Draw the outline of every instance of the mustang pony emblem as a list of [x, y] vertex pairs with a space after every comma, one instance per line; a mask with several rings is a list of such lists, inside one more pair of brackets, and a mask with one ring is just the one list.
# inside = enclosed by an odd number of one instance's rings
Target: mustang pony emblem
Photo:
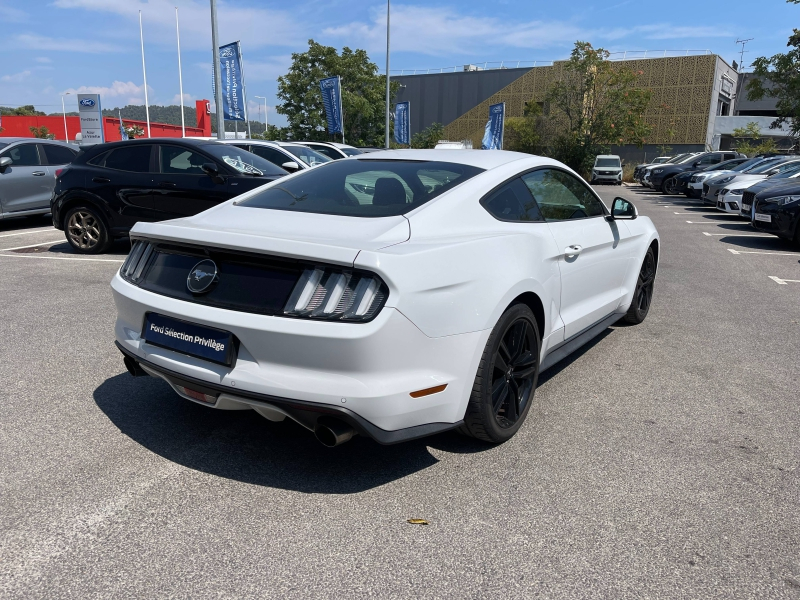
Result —
[[211, 259], [205, 259], [196, 264], [189, 272], [186, 285], [189, 291], [196, 294], [207, 292], [217, 279], [217, 266]]

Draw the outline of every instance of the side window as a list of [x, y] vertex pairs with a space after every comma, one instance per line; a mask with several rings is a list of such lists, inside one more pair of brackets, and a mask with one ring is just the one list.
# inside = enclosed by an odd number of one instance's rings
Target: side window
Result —
[[341, 154], [331, 148], [324, 146], [319, 146], [313, 145], [315, 146], [309, 146], [316, 151], [334, 160], [342, 158]]
[[542, 215], [538, 206], [525, 184], [517, 177], [480, 201], [481, 203], [490, 214], [499, 220], [517, 222], [539, 222], [543, 221]]
[[725, 154], [723, 158], [723, 160], [731, 160], [737, 158], [735, 154]]
[[11, 148], [0, 155], [0, 157], [11, 157], [13, 166], [37, 166], [41, 164], [36, 144], [26, 143]]
[[721, 159], [720, 155], [710, 155], [703, 158], [699, 161], [699, 166], [705, 166], [720, 163]]
[[146, 173], [150, 171], [150, 161], [152, 145], [147, 144], [143, 145], [135, 144], [137, 145], [122, 146], [111, 151], [105, 158], [104, 166], [107, 168], [124, 171], [140, 173]]
[[558, 221], [601, 216], [605, 214], [603, 204], [593, 193], [589, 188], [574, 176], [564, 171], [548, 168], [536, 170], [521, 177], [531, 194], [537, 202], [543, 216], [548, 221]]
[[251, 148], [253, 153], [280, 167], [283, 164], [287, 162], [293, 161], [297, 162], [297, 160], [288, 156], [282, 152], [270, 147], [255, 145]]
[[182, 147], [177, 146], [161, 145], [160, 161], [161, 173], [168, 174], [192, 174], [203, 175], [201, 165], [208, 162], [212, 162], [205, 156]]
[[69, 148], [53, 144], [42, 144], [45, 156], [49, 165], [58, 165], [71, 163], [77, 153]]
[[414, 194], [408, 184], [395, 173], [388, 171], [367, 171], [359, 173], [347, 175], [345, 179], [344, 190], [349, 199], [361, 205], [370, 204], [381, 206], [400, 204], [405, 204], [413, 202]]

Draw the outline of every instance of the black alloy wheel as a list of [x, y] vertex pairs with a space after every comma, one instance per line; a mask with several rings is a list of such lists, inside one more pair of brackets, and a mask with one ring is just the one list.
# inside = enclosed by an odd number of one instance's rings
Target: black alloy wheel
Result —
[[638, 324], [643, 322], [647, 315], [652, 301], [656, 271], [656, 265], [655, 256], [652, 248], [648, 248], [646, 255], [639, 273], [632, 303], [624, 318], [627, 323]]
[[662, 185], [662, 193], [669, 195], [678, 195], [678, 183], [676, 177], [670, 177], [664, 181]]
[[539, 371], [540, 337], [535, 318], [529, 307], [523, 304], [516, 304], [509, 308], [499, 320], [488, 340], [477, 374], [461, 431], [471, 436], [488, 442], [501, 443], [511, 438], [519, 429], [527, 416], [533, 400]]

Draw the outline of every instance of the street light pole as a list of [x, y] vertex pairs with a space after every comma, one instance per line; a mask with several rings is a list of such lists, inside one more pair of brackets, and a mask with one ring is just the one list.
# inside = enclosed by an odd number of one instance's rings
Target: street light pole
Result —
[[65, 95], [70, 95], [70, 92], [66, 92], [65, 94], [61, 95], [62, 105], [62, 111], [64, 124], [65, 134], [65, 141], [68, 142], [69, 140], [68, 135], [66, 115], [65, 108], [64, 99]]
[[265, 137], [268, 130], [268, 124], [267, 103], [267, 98], [265, 97], [259, 96], [255, 96], [256, 99], [263, 99], [264, 101], [265, 123], [265, 133], [264, 131]]
[[175, 7], [176, 21], [177, 50], [178, 56], [179, 82], [179, 87], [181, 110], [182, 137], [186, 138], [184, 108], [184, 101], [182, 83], [182, 75], [181, 58], [180, 43], [179, 22], [178, 7]]
[[212, 65], [214, 78], [215, 92], [215, 100], [217, 120], [217, 135], [218, 139], [225, 139], [225, 129], [222, 96], [222, 86], [221, 75], [219, 65], [219, 46], [217, 24], [217, 7], [216, 0], [210, 0], [213, 55], [213, 60]]
[[149, 112], [149, 108], [146, 73], [145, 59], [145, 55], [143, 39], [142, 16], [141, 10], [139, 10], [140, 39], [141, 43], [142, 60], [143, 68], [144, 91], [147, 127], [147, 135], [149, 139], [151, 136], [151, 132]]
[[390, 144], [389, 138], [390, 124], [390, 0], [387, 0], [387, 29], [386, 36], [387, 40], [386, 61], [386, 92], [385, 135], [385, 148], [389, 150]]

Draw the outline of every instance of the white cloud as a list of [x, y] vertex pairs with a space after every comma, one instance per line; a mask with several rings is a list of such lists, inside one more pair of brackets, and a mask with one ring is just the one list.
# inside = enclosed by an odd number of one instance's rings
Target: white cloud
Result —
[[0, 81], [6, 82], [17, 83], [22, 81], [27, 78], [31, 75], [31, 71], [26, 70], [24, 71], [10, 75], [5, 75], [0, 77]]
[[53, 62], [51, 58], [45, 57], [38, 57], [35, 59], [37, 63], [48, 64]]
[[[187, 93], [183, 93], [183, 104], [186, 106], [191, 106], [199, 98]], [[179, 105], [181, 102], [181, 94], [175, 94], [171, 100], [171, 104]]]
[[28, 14], [20, 9], [11, 6], [7, 3], [0, 3], [0, 23], [14, 23], [25, 22], [29, 20]]
[[29, 48], [37, 50], [65, 51], [71, 53], [95, 53], [116, 52], [121, 51], [119, 47], [114, 45], [80, 38], [58, 38], [33, 34], [18, 34], [7, 39], [4, 45], [8, 47], [21, 48]]
[[[208, 49], [210, 40], [210, 23], [209, 4], [207, 0], [55, 0], [53, 6], [64, 9], [79, 9], [117, 14], [138, 24], [138, 13], [142, 12], [145, 43], [175, 44], [175, 6], [179, 8], [182, 49]], [[293, 46], [304, 37], [308, 21], [302, 18], [294, 19], [295, 12], [241, 6], [234, 1], [219, 1], [218, 6], [218, 19], [221, 44], [238, 39], [242, 40], [244, 53], [251, 49], [270, 45]]]
[[[144, 104], [144, 85], [138, 85], [130, 81], [127, 82], [115, 81], [109, 86], [82, 86], [78, 88], [69, 88], [62, 93], [79, 94], [101, 94], [101, 100], [115, 98], [117, 102], [125, 104]], [[148, 93], [149, 99], [155, 98], [153, 87], [148, 85]]]

